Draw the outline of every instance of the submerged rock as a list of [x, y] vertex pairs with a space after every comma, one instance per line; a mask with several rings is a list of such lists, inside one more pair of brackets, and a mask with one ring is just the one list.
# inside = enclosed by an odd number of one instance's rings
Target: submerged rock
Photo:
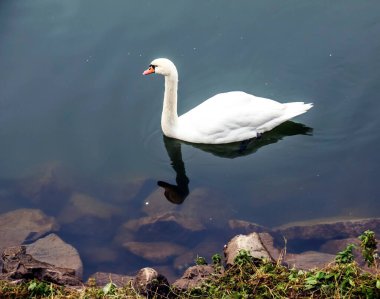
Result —
[[151, 231], [155, 228], [161, 224], [164, 224], [168, 226], [174, 226], [176, 225], [183, 229], [191, 231], [198, 231], [206, 229], [203, 224], [199, 222], [196, 218], [188, 217], [183, 214], [172, 212], [168, 212], [170, 213], [166, 213], [154, 216], [140, 218], [135, 220], [131, 220], [124, 224], [124, 227], [132, 231], [137, 231], [144, 228], [147, 230]]
[[264, 232], [268, 232], [272, 231], [270, 229], [255, 223], [246, 221], [244, 220], [232, 219], [228, 221], [229, 228], [236, 233], [241, 234], [248, 234], [254, 232], [259, 233]]
[[33, 241], [45, 234], [52, 231], [57, 231], [59, 227], [57, 223], [53, 217], [46, 216], [41, 210], [35, 209], [19, 209], [0, 215], [0, 250], [12, 246], [19, 245], [27, 241]]
[[115, 238], [115, 241], [120, 244], [133, 240], [138, 241], [165, 241], [170, 242], [174, 239], [178, 242], [186, 243], [190, 240], [194, 239], [194, 236], [206, 228], [200, 222], [195, 219], [176, 212], [170, 212], [154, 216], [149, 216], [131, 220], [123, 224], [119, 230]]
[[33, 243], [25, 246], [26, 250], [26, 254], [31, 255], [34, 259], [38, 261], [47, 263], [60, 268], [66, 268], [73, 269], [76, 276], [81, 280], [83, 273], [83, 265], [80, 257], [78, 251], [74, 247], [69, 244], [65, 242], [55, 234], [52, 234], [40, 239]]
[[68, 205], [64, 208], [59, 217], [61, 223], [72, 223], [84, 217], [92, 217], [104, 220], [108, 220], [112, 217], [121, 213], [118, 207], [101, 201], [89, 195], [81, 193], [74, 193], [70, 198]]
[[177, 256], [183, 253], [186, 249], [182, 246], [173, 243], [165, 242], [126, 242], [122, 245], [134, 254], [155, 263], [166, 262], [169, 258]]
[[63, 176], [64, 170], [61, 163], [57, 161], [51, 161], [39, 167], [40, 168], [35, 171], [35, 175], [29, 178], [24, 179], [19, 187], [23, 196], [35, 203], [43, 204], [44, 203], [47, 205], [54, 200], [55, 208], [61, 201], [56, 198], [61, 198], [66, 196], [69, 189], [69, 184], [67, 181], [67, 176]]
[[174, 269], [182, 271], [190, 266], [194, 265], [196, 258], [200, 256], [211, 262], [211, 258], [214, 254], [223, 252], [223, 243], [211, 239], [206, 239], [205, 241], [201, 242], [194, 247], [188, 250], [174, 259]]
[[58, 217], [58, 219], [62, 226], [62, 230], [71, 234], [77, 235], [79, 236], [95, 238], [99, 240], [103, 238], [103, 240], [108, 238], [114, 234], [114, 226], [116, 221], [118, 221], [121, 217], [122, 210], [118, 206], [107, 203], [100, 200], [87, 194], [81, 193], [75, 193], [71, 195], [70, 199], [65, 206]]
[[221, 227], [225, 227], [226, 221], [231, 215], [232, 207], [226, 205], [226, 201], [223, 201], [223, 205], [220, 203], [224, 196], [221, 194], [206, 188], [197, 188], [191, 191], [183, 204], [178, 205], [172, 203], [165, 198], [163, 189], [159, 188], [152, 192], [144, 201], [144, 205], [142, 208], [143, 212], [152, 217], [166, 213], [179, 213], [191, 218], [196, 219], [197, 222], [206, 225]]
[[372, 218], [370, 219], [338, 220], [334, 219], [317, 222], [292, 223], [273, 229], [277, 232], [281, 234], [288, 240], [299, 239], [308, 240], [312, 239], [325, 240], [349, 238], [357, 237], [366, 230], [373, 230], [378, 236], [380, 233], [380, 218]]
[[161, 188], [157, 188], [150, 194], [144, 199], [143, 204], [142, 211], [148, 215], [149, 216], [154, 216], [170, 212], [178, 211], [180, 207], [178, 205], [174, 205], [165, 198], [163, 190]]
[[205, 188], [196, 188], [190, 192], [184, 204], [180, 206], [180, 212], [197, 220], [205, 225], [213, 227], [218, 227], [225, 228], [227, 220], [231, 218], [232, 214], [233, 208], [225, 198], [224, 194]]
[[120, 203], [124, 204], [129, 202], [135, 198], [143, 188], [144, 184], [149, 180], [144, 177], [137, 177], [129, 178], [122, 177], [124, 178], [118, 178], [114, 179], [110, 182], [108, 182], [107, 187], [107, 192], [111, 193], [110, 199], [114, 202]]
[[288, 254], [284, 257], [284, 261], [290, 268], [294, 268], [304, 270], [310, 270], [316, 268], [322, 268], [326, 266], [335, 260], [335, 255], [320, 252], [312, 251], [308, 251], [298, 254]]
[[149, 268], [142, 268], [137, 274], [134, 278], [132, 284], [134, 288], [138, 293], [147, 297], [148, 298], [166, 298], [170, 290], [168, 281], [164, 275], [158, 273], [155, 269]]
[[[348, 238], [346, 239], [330, 240], [326, 242], [320, 247], [320, 251], [325, 253], [336, 254], [341, 251], [345, 249], [349, 244], [353, 244], [357, 247], [361, 246], [360, 245], [360, 240], [357, 238]], [[354, 249], [353, 253], [359, 253], [357, 252], [359, 251]]]
[[199, 287], [207, 280], [211, 278], [217, 274], [215, 271], [214, 267], [213, 267], [209, 265], [196, 265], [198, 266], [193, 266], [187, 269], [184, 273], [182, 277], [174, 282], [172, 286], [176, 289], [181, 290], [179, 291], [184, 291], [198, 287]]
[[3, 265], [2, 266], [2, 279], [13, 280], [36, 279], [50, 282], [61, 285], [71, 285], [76, 286], [82, 284], [81, 280], [75, 275], [75, 270], [66, 268], [57, 267], [47, 263], [36, 260], [30, 255], [26, 253], [26, 246], [16, 246], [12, 247], [9, 247], [4, 250], [1, 257]]

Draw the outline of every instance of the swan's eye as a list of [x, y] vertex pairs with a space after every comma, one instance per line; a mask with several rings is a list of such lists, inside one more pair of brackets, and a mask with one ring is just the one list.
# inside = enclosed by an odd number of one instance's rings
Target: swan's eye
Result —
[[154, 65], [149, 65], [149, 68], [153, 69], [154, 71], [156, 67], [155, 65]]

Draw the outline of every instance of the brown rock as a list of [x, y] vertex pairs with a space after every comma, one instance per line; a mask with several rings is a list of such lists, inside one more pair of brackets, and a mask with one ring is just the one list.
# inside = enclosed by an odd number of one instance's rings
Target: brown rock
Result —
[[180, 213], [194, 219], [199, 223], [215, 226], [220, 227], [225, 227], [226, 219], [228, 219], [232, 210], [230, 206], [220, 205], [220, 201], [223, 195], [205, 188], [198, 188], [191, 191], [182, 205], [174, 205], [168, 201], [164, 195], [164, 189], [159, 188], [149, 195], [144, 201], [143, 211], [153, 217], [157, 215], [161, 215], [168, 212], [171, 213]]
[[233, 207], [225, 203], [228, 201], [223, 201], [223, 205], [220, 204], [224, 197], [224, 195], [212, 190], [205, 188], [198, 188], [193, 190], [192, 190], [186, 199], [186, 202], [180, 206], [180, 212], [188, 216], [198, 220], [199, 222], [204, 224], [208, 226], [220, 227], [225, 228], [227, 219], [231, 218]]
[[199, 287], [208, 279], [212, 278], [216, 273], [215, 274], [215, 270], [212, 266], [206, 265], [196, 265], [198, 266], [194, 266], [187, 269], [181, 278], [177, 280], [173, 283], [172, 287], [181, 291], [185, 291], [194, 288]]
[[72, 223], [84, 217], [94, 217], [98, 219], [108, 220], [112, 217], [121, 213], [119, 208], [117, 207], [101, 201], [89, 195], [80, 193], [74, 193], [70, 198], [68, 205], [64, 208], [59, 217], [61, 223]]
[[131, 220], [124, 224], [124, 227], [130, 230], [135, 232], [139, 230], [145, 226], [153, 226], [146, 229], [151, 230], [159, 224], [162, 223], [169, 225], [177, 225], [184, 229], [191, 231], [198, 231], [206, 229], [196, 218], [191, 218], [179, 213], [171, 212], [162, 214], [158, 215], [149, 217], [145, 217], [134, 220]]
[[71, 269], [56, 267], [47, 263], [41, 262], [36, 260], [30, 255], [26, 253], [26, 246], [15, 246], [6, 248], [2, 255], [3, 268], [2, 266], [3, 278], [10, 280], [16, 280], [33, 279], [33, 278], [50, 282], [61, 285], [71, 285], [76, 286], [82, 284], [79, 278], [75, 276], [75, 271]]
[[26, 253], [32, 256], [35, 260], [46, 263], [50, 264], [56, 267], [73, 269], [76, 276], [81, 280], [83, 273], [83, 265], [81, 259], [77, 250], [72, 246], [68, 244], [61, 239], [55, 234], [51, 234], [31, 244], [26, 246]]
[[228, 221], [229, 228], [237, 233], [242, 234], [248, 234], [254, 232], [258, 233], [265, 232], [270, 232], [270, 229], [255, 223], [243, 220], [232, 219]]
[[150, 216], [162, 215], [168, 212], [172, 212], [180, 210], [178, 205], [173, 205], [172, 203], [168, 201], [164, 195], [164, 190], [161, 188], [157, 188], [150, 194], [148, 196], [143, 202], [143, 206], [142, 208], [143, 212]]
[[110, 191], [114, 191], [111, 198], [115, 202], [121, 203], [125, 203], [130, 201], [137, 196], [137, 195], [141, 190], [146, 182], [147, 182], [147, 178], [143, 177], [136, 177], [132, 178], [121, 178], [115, 179], [110, 183], [108, 187], [109, 187]]
[[120, 244], [124, 243], [131, 240], [146, 241], [152, 242], [157, 241], [164, 241], [171, 242], [174, 238], [179, 242], [188, 242], [188, 240], [193, 238], [196, 233], [205, 229], [205, 227], [195, 219], [176, 212], [169, 212], [164, 214], [153, 216], [149, 216], [131, 220], [123, 224], [115, 237], [115, 241]]
[[169, 293], [169, 283], [167, 279], [161, 274], [160, 274], [155, 270], [151, 268], [142, 268], [137, 274], [133, 280], [132, 284], [134, 288], [138, 293], [147, 297], [148, 298], [166, 298]]
[[33, 209], [19, 209], [0, 215], [0, 250], [12, 246], [19, 245], [26, 241], [32, 241], [37, 239], [43, 235], [49, 232], [58, 230], [59, 226], [53, 217], [46, 216], [41, 210]]
[[220, 253], [224, 245], [219, 242], [215, 241], [207, 239], [207, 240], [202, 242], [198, 244], [193, 248], [187, 251], [175, 258], [174, 263], [174, 268], [178, 270], [183, 270], [195, 264], [195, 261], [198, 256], [202, 256], [211, 263], [212, 263], [211, 257], [216, 253]]
[[304, 270], [310, 270], [316, 268], [322, 268], [326, 266], [335, 260], [335, 255], [324, 253], [312, 251], [307, 251], [309, 252], [304, 252], [300, 254], [287, 254], [284, 258], [284, 262], [288, 264], [289, 267]]
[[21, 191], [22, 195], [34, 202], [51, 202], [51, 198], [53, 197], [56, 199], [58, 195], [66, 192], [68, 188], [68, 183], [64, 181], [62, 175], [63, 171], [61, 163], [57, 161], [51, 161], [39, 167], [39, 169], [35, 170], [36, 175], [30, 178], [24, 180], [19, 188]]
[[315, 223], [315, 221], [310, 223], [298, 223], [290, 224], [276, 228], [275, 231], [283, 235], [287, 240], [298, 239], [304, 239], [306, 240], [311, 239], [328, 240], [332, 239], [353, 238], [357, 237], [368, 229], [373, 231], [377, 234], [380, 234], [380, 218], [374, 218], [372, 219], [341, 220], [331, 219], [333, 220], [326, 220]]
[[115, 284], [118, 287], [123, 287], [131, 282], [132, 282], [133, 278], [132, 276], [129, 276], [112, 273], [100, 272], [96, 272], [90, 276], [86, 284], [91, 284], [91, 280], [93, 280], [98, 287], [103, 287], [106, 285], [111, 282]]
[[[248, 235], [238, 235], [229, 241], [227, 245], [224, 250], [224, 252], [226, 259], [226, 265], [233, 265], [234, 261], [240, 250], [245, 250], [249, 252], [252, 257], [258, 259], [265, 258], [270, 260], [274, 260], [274, 257], [272, 257], [264, 245], [261, 239], [259, 234], [255, 233], [252, 233]], [[267, 236], [264, 237], [268, 238]]]
[[155, 263], [166, 262], [170, 257], [174, 257], [179, 255], [183, 253], [186, 249], [182, 246], [167, 242], [127, 242], [122, 245], [134, 254], [142, 257], [150, 261]]

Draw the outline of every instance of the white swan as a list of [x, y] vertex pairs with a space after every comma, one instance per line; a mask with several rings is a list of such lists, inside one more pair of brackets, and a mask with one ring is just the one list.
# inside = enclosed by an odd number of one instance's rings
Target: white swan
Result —
[[161, 121], [162, 131], [166, 136], [193, 143], [216, 144], [221, 144], [241, 141], [257, 137], [262, 133], [270, 130], [282, 123], [309, 110], [314, 104], [301, 102], [295, 102], [283, 104], [269, 99], [259, 97], [240, 91], [235, 91], [218, 94], [210, 98], [186, 113], [178, 117], [177, 112], [177, 101], [178, 73], [174, 64], [169, 60], [165, 58], [159, 58], [152, 61], [148, 69], [143, 72], [143, 76], [154, 73], [160, 74], [165, 76], [165, 88]]

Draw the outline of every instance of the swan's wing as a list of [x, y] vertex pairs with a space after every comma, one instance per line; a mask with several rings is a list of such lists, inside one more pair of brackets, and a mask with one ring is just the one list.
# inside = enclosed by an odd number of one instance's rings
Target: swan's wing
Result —
[[182, 130], [192, 131], [192, 134], [199, 134], [199, 136], [208, 136], [214, 139], [227, 139], [226, 143], [230, 139], [236, 139], [236, 135], [246, 139], [255, 137], [257, 132], [260, 132], [261, 127], [272, 120], [281, 116], [285, 108], [283, 104], [269, 99], [257, 97], [243, 92], [229, 92], [216, 95], [202, 103], [198, 106], [184, 114], [180, 118], [180, 125]]

